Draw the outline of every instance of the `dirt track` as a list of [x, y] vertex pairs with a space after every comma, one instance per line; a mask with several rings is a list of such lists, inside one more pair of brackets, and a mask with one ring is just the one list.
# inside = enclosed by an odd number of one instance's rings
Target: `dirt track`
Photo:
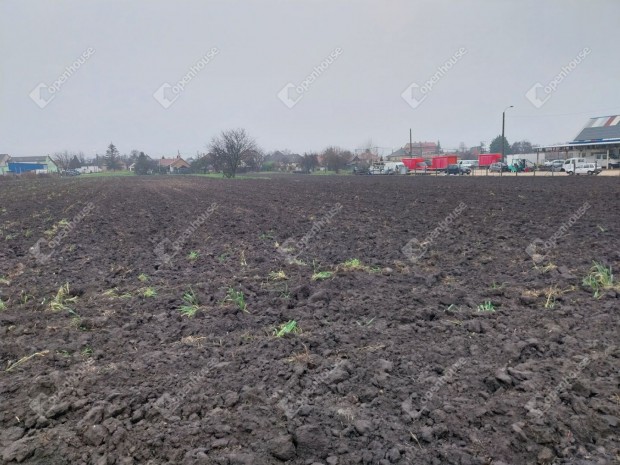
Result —
[[[524, 463], [603, 464], [620, 462], [619, 293], [610, 289], [598, 300], [580, 283], [595, 259], [620, 270], [618, 202], [620, 191], [617, 178], [322, 177], [288, 176], [271, 179], [229, 181], [188, 177], [150, 179], [122, 178], [0, 183], [0, 297], [7, 307], [0, 311], [0, 452], [1, 463], [58, 464], [278, 464], [519, 464]], [[588, 206], [555, 247], [542, 246], [586, 201]], [[192, 289], [201, 308], [193, 319], [181, 315], [182, 295]], [[302, 332], [276, 339], [273, 328], [290, 320], [296, 320]], [[62, 308], [50, 309], [50, 302], [66, 282], [70, 287]], [[247, 312], [227, 297], [230, 289], [244, 294]], [[327, 280], [311, 280], [313, 272], [333, 272]], [[345, 261], [359, 259], [358, 269], [346, 269]], [[29, 250], [40, 238], [38, 261]], [[495, 311], [477, 311], [488, 301]], [[51, 250], [46, 244], [56, 237], [59, 244]], [[154, 288], [156, 296], [145, 296], [146, 288]], [[285, 280], [269, 273], [284, 271]]]

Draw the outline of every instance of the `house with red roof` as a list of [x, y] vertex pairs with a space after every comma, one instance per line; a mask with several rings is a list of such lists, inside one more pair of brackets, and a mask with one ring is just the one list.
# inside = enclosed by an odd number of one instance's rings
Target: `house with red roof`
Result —
[[173, 173], [177, 173], [186, 170], [190, 168], [190, 164], [183, 159], [180, 154], [173, 158], [167, 158], [163, 157], [157, 161], [158, 168], [160, 173], [166, 173], [164, 172]]

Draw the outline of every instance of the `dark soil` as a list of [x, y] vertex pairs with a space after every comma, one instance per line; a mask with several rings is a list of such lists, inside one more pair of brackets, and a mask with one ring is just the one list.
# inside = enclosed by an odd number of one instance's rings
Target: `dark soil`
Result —
[[[1, 463], [58, 464], [464, 464], [619, 464], [620, 379], [619, 290], [603, 290], [599, 298], [581, 284], [594, 260], [620, 270], [618, 178], [499, 178], [327, 177], [289, 176], [235, 181], [192, 177], [43, 180], [0, 183], [0, 315], [0, 454]], [[531, 257], [525, 250], [532, 241], [550, 239], [586, 201], [591, 206], [546, 253]], [[62, 236], [48, 259], [37, 259], [29, 250], [40, 240]], [[193, 319], [182, 315], [183, 294], [192, 290], [200, 307]], [[294, 319], [301, 331], [276, 338], [275, 327]], [[66, 282], [70, 292], [54, 311], [49, 304]], [[230, 289], [243, 294], [247, 309], [228, 298]], [[332, 271], [328, 279], [312, 280], [313, 272]], [[92, 201], [92, 212], [74, 221]], [[342, 265], [358, 258], [357, 270]], [[466, 206], [461, 214], [452, 214], [461, 201]], [[43, 240], [40, 253], [52, 252]], [[477, 311], [482, 303], [496, 311]], [[143, 296], [149, 286], [157, 295]], [[287, 279], [270, 274], [282, 270]]]

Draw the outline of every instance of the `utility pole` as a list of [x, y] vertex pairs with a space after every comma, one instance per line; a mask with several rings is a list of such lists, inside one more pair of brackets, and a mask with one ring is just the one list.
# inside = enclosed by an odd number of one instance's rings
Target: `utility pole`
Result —
[[[510, 108], [514, 108], [513, 104], [505, 109], [504, 110], [502, 114], [502, 163], [506, 163], [505, 154], [505, 112]], [[502, 175], [502, 171], [503, 171], [502, 167], [500, 167], [500, 176]]]
[[409, 153], [411, 159], [412, 156], [412, 130], [410, 127], [410, 149]]

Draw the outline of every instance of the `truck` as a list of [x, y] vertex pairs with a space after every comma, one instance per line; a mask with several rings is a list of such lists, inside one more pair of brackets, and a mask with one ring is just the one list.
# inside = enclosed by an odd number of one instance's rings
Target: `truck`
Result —
[[478, 157], [478, 166], [481, 167], [489, 167], [491, 164], [502, 161], [502, 155], [499, 153], [491, 153], [487, 154], [480, 154]]
[[443, 155], [439, 156], [431, 157], [431, 166], [428, 170], [437, 171], [444, 171], [447, 169], [448, 165], [457, 164], [458, 157], [455, 155]]
[[395, 174], [407, 174], [408, 169], [406, 165], [402, 162], [374, 162], [369, 169], [369, 174], [373, 175], [382, 174], [388, 175]]
[[422, 171], [426, 170], [427, 166], [423, 157], [414, 157], [410, 158], [402, 158], [401, 160], [409, 171], [415, 171], [417, 170]]

